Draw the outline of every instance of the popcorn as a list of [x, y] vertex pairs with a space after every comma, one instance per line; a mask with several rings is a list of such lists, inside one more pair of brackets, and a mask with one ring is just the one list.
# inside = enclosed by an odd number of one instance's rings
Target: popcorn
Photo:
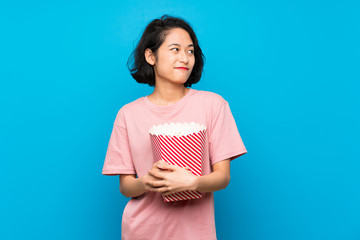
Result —
[[203, 130], [206, 127], [200, 124], [194, 122], [186, 123], [188, 122], [183, 123], [177, 122], [179, 123], [172, 123], [174, 122], [170, 123], [171, 124], [166, 123], [162, 125], [155, 125], [151, 127], [149, 131], [151, 134], [158, 135], [179, 136], [177, 137], [186, 135]]
[[[160, 125], [155, 125], [150, 128], [149, 133], [152, 145], [154, 156], [156, 161], [163, 160], [170, 164], [182, 167], [188, 167], [193, 174], [200, 177], [202, 173], [202, 161], [205, 149], [206, 135], [206, 126], [193, 122], [178, 122], [176, 123], [167, 123]], [[201, 193], [197, 191], [184, 191], [165, 196], [163, 196], [164, 201], [167, 202], [192, 199], [197, 199], [202, 197]]]

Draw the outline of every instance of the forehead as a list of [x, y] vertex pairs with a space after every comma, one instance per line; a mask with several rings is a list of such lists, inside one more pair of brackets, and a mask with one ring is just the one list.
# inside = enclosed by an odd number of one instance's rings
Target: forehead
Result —
[[188, 45], [193, 44], [193, 43], [189, 34], [187, 31], [181, 28], [175, 28], [168, 31], [164, 43], [169, 44], [175, 43], [183, 45]]

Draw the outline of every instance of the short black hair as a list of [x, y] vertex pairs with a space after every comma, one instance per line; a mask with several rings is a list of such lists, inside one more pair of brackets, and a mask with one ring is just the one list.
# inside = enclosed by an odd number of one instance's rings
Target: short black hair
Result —
[[193, 42], [194, 48], [195, 63], [191, 74], [188, 79], [184, 84], [185, 87], [191, 87], [192, 84], [199, 82], [202, 74], [205, 58], [199, 45], [198, 39], [189, 23], [182, 18], [178, 17], [174, 17], [166, 14], [159, 19], [155, 19], [150, 22], [145, 29], [140, 40], [137, 45], [137, 46], [131, 54], [127, 63], [128, 68], [133, 78], [139, 83], [149, 84], [151, 86], [155, 86], [155, 75], [153, 66], [148, 63], [145, 58], [145, 51], [148, 47], [156, 56], [157, 51], [164, 41], [168, 31], [175, 28], [181, 28], [188, 32]]

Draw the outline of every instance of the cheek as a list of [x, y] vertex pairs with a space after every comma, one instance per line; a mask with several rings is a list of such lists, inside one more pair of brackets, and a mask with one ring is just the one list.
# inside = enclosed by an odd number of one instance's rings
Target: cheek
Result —
[[163, 70], [161, 71], [166, 71], [167, 68], [168, 70], [169, 66], [169, 58], [166, 56], [158, 56], [157, 63], [157, 68]]
[[159, 62], [164, 66], [168, 66], [172, 64], [176, 59], [174, 55], [170, 54], [164, 54], [160, 56], [159, 57]]
[[195, 63], [195, 59], [194, 56], [191, 60], [192, 67], [194, 67]]

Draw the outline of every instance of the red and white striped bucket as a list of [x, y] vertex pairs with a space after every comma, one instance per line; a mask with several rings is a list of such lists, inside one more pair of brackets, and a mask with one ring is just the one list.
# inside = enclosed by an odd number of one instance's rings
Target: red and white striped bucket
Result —
[[[202, 176], [202, 165], [205, 147], [206, 135], [206, 128], [201, 124], [201, 130], [189, 134], [183, 135], [179, 134], [175, 135], [157, 134], [150, 130], [150, 137], [152, 145], [155, 161], [163, 160], [170, 164], [175, 165], [182, 167], [188, 167], [193, 174], [197, 176]], [[201, 192], [197, 191], [182, 191], [166, 196], [162, 196], [165, 202], [193, 199], [198, 199], [202, 197]], [[178, 126], [182, 123], [177, 123]]]

